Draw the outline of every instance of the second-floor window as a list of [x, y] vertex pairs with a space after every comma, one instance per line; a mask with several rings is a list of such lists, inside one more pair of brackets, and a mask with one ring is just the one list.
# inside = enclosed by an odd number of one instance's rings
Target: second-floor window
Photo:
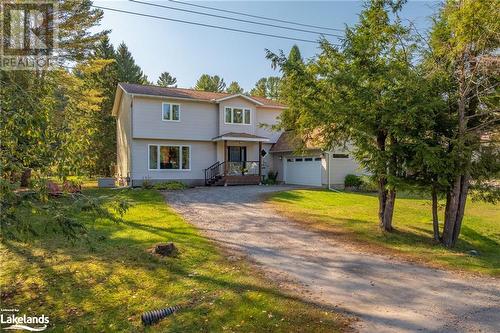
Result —
[[180, 106], [179, 104], [167, 103], [162, 103], [162, 120], [165, 121], [180, 121]]
[[225, 110], [225, 123], [228, 124], [244, 124], [248, 125], [251, 124], [251, 110], [249, 109], [226, 107]]

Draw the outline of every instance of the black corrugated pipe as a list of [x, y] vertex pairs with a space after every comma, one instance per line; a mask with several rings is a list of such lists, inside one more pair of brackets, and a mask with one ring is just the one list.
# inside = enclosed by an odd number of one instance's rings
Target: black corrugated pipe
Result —
[[151, 325], [155, 324], [164, 318], [172, 314], [180, 309], [180, 306], [171, 306], [173, 307], [169, 307], [162, 309], [149, 311], [142, 314], [141, 316], [141, 320], [144, 326], [145, 325]]

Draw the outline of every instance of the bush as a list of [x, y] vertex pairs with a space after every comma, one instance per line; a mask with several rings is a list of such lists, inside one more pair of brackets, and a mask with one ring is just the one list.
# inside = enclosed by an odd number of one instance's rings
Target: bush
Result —
[[358, 176], [353, 174], [347, 174], [344, 181], [345, 188], [352, 188], [359, 189], [363, 183], [361, 177]]
[[273, 185], [277, 184], [278, 171], [269, 171], [267, 177], [264, 178], [263, 183], [267, 185]]
[[160, 190], [179, 190], [186, 189], [187, 187], [184, 183], [177, 181], [170, 181], [168, 182], [158, 183], [153, 186], [155, 189]]

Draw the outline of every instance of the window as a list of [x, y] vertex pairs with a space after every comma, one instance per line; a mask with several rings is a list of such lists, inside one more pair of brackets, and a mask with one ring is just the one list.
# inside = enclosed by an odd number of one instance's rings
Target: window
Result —
[[301, 158], [296, 158], [295, 161], [297, 162], [301, 162], [304, 160]]
[[244, 124], [248, 125], [251, 124], [251, 110], [249, 109], [238, 108], [226, 107], [224, 116], [225, 118], [225, 123], [228, 124]]
[[313, 161], [313, 158], [305, 158], [304, 161]]
[[317, 157], [313, 160], [317, 161], [321, 161], [323, 159], [321, 157]]
[[294, 160], [290, 158], [289, 159], [288, 157], [287, 162], [293, 162]]
[[189, 146], [179, 146], [157, 145], [149, 145], [149, 170], [190, 170], [190, 159], [191, 155]]
[[162, 103], [162, 120], [167, 121], [179, 121], [180, 119], [180, 104]]
[[236, 109], [233, 109], [233, 123], [239, 124], [243, 123], [243, 110], [238, 108], [234, 108]]
[[169, 146], [160, 146], [160, 169], [179, 169], [180, 167], [180, 156], [179, 147]]
[[158, 169], [158, 146], [154, 145], [150, 145], [149, 148], [149, 169]]
[[347, 154], [332, 154], [332, 158], [347, 158], [350, 156]]
[[225, 108], [225, 122], [228, 123], [232, 123], [232, 109], [230, 108]]
[[184, 146], [182, 148], [182, 169], [188, 170], [189, 168], [190, 170], [190, 147]]
[[252, 112], [248, 109], [243, 110], [245, 111], [244, 118], [245, 116], [244, 121], [245, 124], [250, 124], [250, 112]]

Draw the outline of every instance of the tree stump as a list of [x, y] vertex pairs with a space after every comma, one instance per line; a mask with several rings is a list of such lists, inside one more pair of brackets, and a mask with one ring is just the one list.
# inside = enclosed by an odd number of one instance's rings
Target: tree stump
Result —
[[170, 257], [175, 256], [178, 254], [178, 250], [174, 244], [175, 243], [169, 242], [171, 243], [160, 243], [156, 245], [155, 244], [154, 250], [153, 252], [161, 256], [166, 256]]

